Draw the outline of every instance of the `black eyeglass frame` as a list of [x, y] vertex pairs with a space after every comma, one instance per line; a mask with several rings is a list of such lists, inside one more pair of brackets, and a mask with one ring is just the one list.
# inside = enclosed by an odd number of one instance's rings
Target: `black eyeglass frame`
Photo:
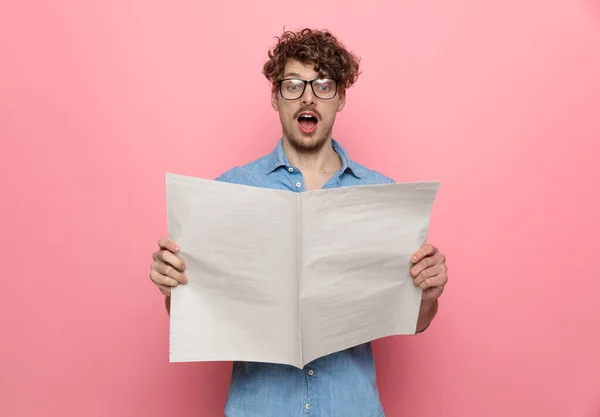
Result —
[[[287, 78], [278, 81], [279, 91], [281, 97], [285, 100], [291, 101], [300, 99], [304, 94], [306, 89], [306, 85], [309, 84], [314, 95], [321, 100], [332, 100], [337, 96], [338, 92], [338, 84], [337, 80], [330, 78], [319, 78], [311, 80], [305, 80], [297, 78]], [[291, 99], [284, 97], [282, 91], [282, 82], [292, 80], [301, 81], [303, 84], [303, 88], [301, 94], [297, 98]], [[333, 96], [329, 98], [322, 98], [315, 92], [313, 82], [318, 80], [329, 80], [334, 82], [335, 86], [335, 92]]]

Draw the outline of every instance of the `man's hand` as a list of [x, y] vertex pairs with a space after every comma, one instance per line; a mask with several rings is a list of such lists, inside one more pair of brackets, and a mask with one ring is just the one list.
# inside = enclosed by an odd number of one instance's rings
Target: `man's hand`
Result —
[[410, 271], [412, 277], [415, 285], [423, 289], [422, 301], [435, 301], [442, 295], [444, 288], [448, 280], [447, 272], [446, 259], [444, 255], [439, 252], [437, 248], [430, 244], [425, 244], [410, 258], [413, 265]]
[[410, 258], [413, 265], [410, 271], [412, 277], [415, 285], [423, 289], [420, 309], [417, 324], [417, 333], [423, 332], [431, 323], [437, 313], [438, 307], [438, 299], [442, 294], [445, 286], [448, 280], [447, 269], [445, 256], [440, 253], [437, 248], [430, 244], [425, 244]]
[[159, 289], [165, 296], [170, 297], [171, 293], [171, 288], [180, 284], [184, 284], [188, 282], [187, 278], [183, 273], [186, 268], [185, 264], [180, 258], [176, 256], [180, 249], [176, 243], [166, 238], [161, 238], [158, 242], [159, 250], [153, 253], [152, 257], [154, 261], [151, 265], [150, 279]]

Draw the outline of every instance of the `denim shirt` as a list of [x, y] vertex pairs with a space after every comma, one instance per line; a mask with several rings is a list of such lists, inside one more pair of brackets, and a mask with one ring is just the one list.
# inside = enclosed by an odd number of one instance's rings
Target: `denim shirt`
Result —
[[[379, 417], [384, 416], [378, 393], [371, 344], [367, 343], [317, 359], [300, 369], [286, 365], [264, 363], [234, 362], [225, 408], [225, 417], [290, 417], [295, 416], [328, 417]], [[306, 190], [302, 173], [297, 167], [290, 165], [283, 151], [281, 138], [272, 153], [245, 165], [233, 168], [219, 176], [217, 180], [245, 185], [301, 192]], [[330, 188], [372, 184], [393, 183], [392, 179], [350, 160], [345, 150], [337, 141], [332, 140], [332, 146], [341, 159], [342, 167], [322, 188]]]

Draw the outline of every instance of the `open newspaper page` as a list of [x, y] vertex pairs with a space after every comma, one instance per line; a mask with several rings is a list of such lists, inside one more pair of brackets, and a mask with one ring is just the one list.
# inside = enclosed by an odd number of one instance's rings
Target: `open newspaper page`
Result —
[[301, 366], [301, 345], [299, 325], [297, 262], [298, 195], [290, 192], [252, 187], [169, 174], [167, 178], [167, 203], [169, 236], [181, 247], [180, 257], [186, 262], [189, 283], [177, 286], [172, 292], [170, 327], [170, 358], [172, 362], [234, 360], [279, 363]]
[[301, 195], [300, 309], [303, 344], [303, 365], [319, 357], [386, 336], [415, 333], [422, 291], [414, 286], [410, 273], [410, 256], [426, 242], [430, 220], [430, 213], [439, 184], [432, 182], [361, 186], [306, 192]]

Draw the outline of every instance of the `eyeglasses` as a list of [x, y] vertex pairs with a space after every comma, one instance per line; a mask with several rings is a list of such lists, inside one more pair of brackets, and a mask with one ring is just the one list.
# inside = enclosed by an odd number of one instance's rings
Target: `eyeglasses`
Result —
[[304, 94], [307, 84], [310, 84], [314, 95], [320, 99], [325, 100], [333, 99], [337, 93], [337, 84], [335, 80], [331, 79], [316, 79], [308, 81], [300, 79], [285, 79], [280, 81], [279, 80], [280, 93], [283, 98], [287, 100], [295, 100], [299, 98]]

